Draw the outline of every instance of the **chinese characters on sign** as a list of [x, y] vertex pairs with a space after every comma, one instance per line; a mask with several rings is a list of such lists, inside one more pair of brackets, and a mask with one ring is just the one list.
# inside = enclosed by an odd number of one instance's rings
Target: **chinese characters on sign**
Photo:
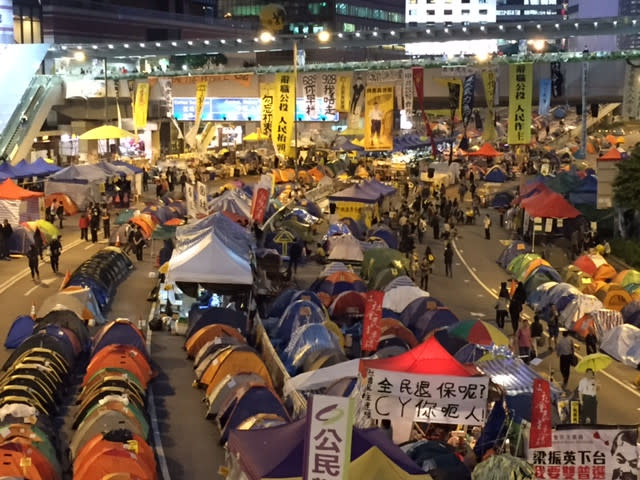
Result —
[[402, 85], [403, 99], [403, 105], [402, 107], [405, 111], [408, 118], [413, 112], [414, 88], [413, 79], [413, 71], [410, 69], [404, 69], [403, 72], [403, 81]]
[[321, 112], [321, 116], [335, 116], [337, 112], [336, 103], [337, 105], [336, 93], [337, 75], [333, 73], [321, 74], [321, 92], [324, 108], [324, 112]]
[[487, 106], [484, 129], [483, 135], [483, 139], [488, 142], [492, 142], [496, 140], [497, 136], [495, 125], [495, 109], [496, 87], [496, 73], [492, 70], [489, 70], [482, 72], [482, 77], [484, 86], [486, 102]]
[[134, 119], [135, 129], [146, 129], [147, 125], [149, 94], [150, 84], [145, 82], [146, 83], [138, 83], [136, 91], [134, 115]]
[[382, 85], [378, 86], [367, 86], [365, 92], [365, 133], [364, 144], [365, 150], [382, 151], [391, 151], [393, 148], [393, 139], [391, 134], [393, 127], [394, 87], [387, 85]]
[[529, 443], [530, 448], [551, 447], [552, 443], [551, 401], [550, 387], [549, 382], [542, 379], [534, 379], [531, 420], [530, 438]]
[[304, 480], [346, 480], [348, 466], [351, 455], [351, 440], [353, 425], [353, 417], [352, 400], [348, 398], [319, 395], [315, 395], [311, 397], [307, 418], [307, 426], [305, 438], [305, 457]]
[[260, 180], [254, 189], [254, 192], [252, 200], [251, 215], [253, 220], [258, 224], [262, 224], [268, 206], [269, 200], [273, 185], [273, 177], [270, 173], [261, 175]]
[[556, 430], [552, 435], [552, 448], [529, 449], [529, 462], [533, 464], [537, 480], [559, 479], [564, 480], [587, 480], [636, 479], [638, 474], [638, 449], [637, 442], [638, 436], [637, 427], [601, 426], [597, 428], [582, 428], [576, 427]]
[[528, 144], [531, 142], [532, 104], [533, 67], [531, 63], [524, 64], [513, 64], [509, 65], [509, 109], [508, 132], [508, 143], [512, 145], [523, 144]]
[[208, 214], [207, 188], [206, 184], [201, 182], [197, 182], [196, 187], [197, 185], [197, 197], [196, 201], [197, 209], [198, 213], [203, 214]]
[[305, 103], [304, 112], [310, 117], [316, 117], [317, 113], [316, 114], [317, 86], [317, 78], [316, 74], [306, 74], [301, 76], [302, 88], [302, 93], [304, 97]]
[[362, 345], [361, 347], [363, 351], [372, 352], [376, 351], [380, 339], [381, 333], [382, 307], [385, 292], [373, 290], [366, 293], [366, 303], [364, 313], [362, 339]]
[[287, 156], [289, 152], [293, 136], [295, 101], [295, 76], [287, 73], [278, 73], [276, 76], [276, 91], [274, 101], [274, 112], [272, 130], [272, 138], [275, 150], [280, 155]]
[[267, 138], [271, 138], [272, 134], [274, 98], [274, 86], [270, 83], [261, 83], [260, 86], [261, 108], [261, 133], [265, 135]]
[[196, 95], [195, 118], [195, 129], [197, 133], [201, 121], [203, 109], [208, 88], [208, 84], [205, 80], [205, 82], [198, 82], [196, 85]]
[[485, 420], [488, 390], [488, 377], [467, 377], [414, 374], [374, 369], [369, 369], [364, 400], [364, 410], [371, 419], [400, 418], [408, 420], [451, 424], [482, 425]]
[[191, 183], [185, 183], [185, 196], [187, 207], [187, 212], [190, 217], [195, 217], [197, 213], [196, 203], [195, 198], [195, 186]]
[[345, 75], [339, 75], [337, 78], [337, 98], [336, 103], [338, 112], [350, 112], [352, 81], [352, 77]]

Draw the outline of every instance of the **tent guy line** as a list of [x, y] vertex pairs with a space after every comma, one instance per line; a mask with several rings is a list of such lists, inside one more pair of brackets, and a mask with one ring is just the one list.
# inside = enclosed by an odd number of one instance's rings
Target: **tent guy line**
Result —
[[[148, 412], [151, 422], [151, 426], [153, 434], [153, 444], [163, 480], [171, 480], [166, 458], [162, 444], [162, 443], [154, 396], [152, 386], [149, 384], [148, 393]], [[152, 331], [149, 327], [150, 322], [153, 318], [156, 310], [156, 306], [157, 302], [153, 302], [151, 305], [145, 328], [146, 334], [146, 345], [147, 351], [151, 357]]]
[[[466, 260], [462, 255], [456, 243], [453, 239], [452, 244], [455, 251], [462, 263], [470, 274], [481, 287], [490, 294], [493, 298], [497, 299], [498, 295], [492, 292], [490, 288], [486, 285], [472, 269]], [[599, 372], [604, 375], [611, 380], [624, 388], [635, 395], [640, 397], [640, 391], [635, 389], [616, 378], [610, 374], [603, 370], [604, 371]], [[580, 360], [584, 357], [577, 353], [575, 354]], [[549, 336], [548, 335], [545, 331], [545, 336]]]

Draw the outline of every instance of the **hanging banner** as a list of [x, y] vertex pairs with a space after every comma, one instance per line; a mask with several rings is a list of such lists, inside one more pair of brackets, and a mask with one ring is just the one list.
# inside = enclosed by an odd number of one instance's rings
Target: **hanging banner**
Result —
[[263, 223], [265, 214], [267, 210], [272, 189], [273, 183], [273, 175], [269, 174], [265, 174], [260, 176], [260, 180], [254, 189], [251, 208], [251, 216], [254, 221], [259, 224]]
[[376, 352], [381, 334], [382, 306], [384, 295], [383, 291], [372, 290], [365, 294], [366, 301], [364, 313], [361, 346], [362, 351], [371, 352]]
[[455, 80], [447, 80], [447, 83], [449, 95], [448, 98], [449, 110], [451, 113], [451, 117], [456, 115], [459, 117], [461, 116], [462, 106], [462, 80], [457, 79]]
[[265, 137], [270, 138], [272, 137], [273, 116], [274, 110], [274, 85], [271, 83], [261, 83], [260, 86], [261, 110], [261, 132]]
[[463, 85], [462, 112], [463, 125], [466, 130], [472, 116], [474, 105], [475, 79], [475, 74], [465, 77]]
[[366, 151], [391, 151], [393, 148], [393, 139], [392, 135], [393, 123], [394, 86], [380, 86], [366, 87], [365, 98], [365, 129], [364, 146]]
[[351, 459], [351, 443], [354, 417], [353, 398], [319, 395], [313, 395], [309, 401], [304, 442], [305, 446], [303, 480], [348, 480], [348, 469]]
[[350, 112], [351, 104], [352, 75], [337, 75], [336, 102], [336, 107], [337, 111], [345, 113]]
[[208, 84], [205, 80], [205, 82], [198, 82], [196, 85], [196, 100], [195, 123], [195, 132], [197, 132], [199, 128], [202, 116], [203, 108], [208, 88]]
[[533, 387], [531, 422], [529, 445], [530, 448], [552, 447], [552, 443], [551, 398], [549, 382], [540, 378], [534, 380]]
[[191, 183], [185, 183], [185, 196], [188, 216], [194, 218], [197, 213], [196, 200], [195, 196], [196, 190], [195, 186]]
[[438, 151], [432, 129], [424, 107], [424, 67], [412, 67], [412, 73], [414, 89], [417, 92], [419, 105], [427, 134], [430, 138], [431, 142], [431, 155], [436, 155]]
[[295, 101], [295, 76], [290, 73], [278, 73], [276, 76], [276, 87], [273, 118], [272, 135], [273, 144], [277, 154], [285, 157], [290, 153], [291, 143], [293, 138]]
[[403, 70], [402, 84], [402, 88], [403, 100], [402, 109], [406, 111], [407, 118], [410, 118], [413, 112], [414, 88], [413, 72], [409, 69]]
[[324, 111], [318, 112], [321, 118], [327, 116], [335, 116], [338, 110], [336, 106], [337, 100], [336, 92], [337, 84], [337, 75], [334, 73], [326, 73], [320, 75], [320, 89], [319, 89], [322, 100], [322, 106]]
[[564, 77], [561, 68], [561, 62], [551, 62], [550, 65], [551, 81], [552, 87], [551, 89], [553, 98], [561, 97], [564, 93]]
[[483, 132], [483, 137], [486, 142], [494, 142], [497, 138], [497, 134], [495, 126], [495, 114], [496, 80], [496, 73], [492, 70], [487, 70], [482, 72], [482, 76], [487, 106], [484, 129]]
[[552, 447], [541, 449], [528, 449], [529, 461], [534, 467], [537, 480], [556, 479], [615, 480], [638, 479], [638, 464], [640, 453], [638, 442], [638, 426], [596, 426], [590, 425], [585, 427], [573, 426], [558, 426], [552, 437]]
[[541, 78], [539, 86], [539, 101], [538, 114], [542, 116], [548, 115], [551, 105], [552, 83], [550, 78]]
[[[172, 116], [173, 101], [172, 90], [172, 79], [163, 77], [156, 80], [158, 84], [161, 92], [162, 100], [162, 107], [165, 111], [167, 118]], [[149, 79], [151, 83], [151, 76]]]
[[532, 105], [533, 63], [509, 64], [509, 108], [508, 131], [508, 141], [509, 145], [527, 144], [531, 143]]
[[472, 425], [483, 425], [486, 413], [489, 377], [464, 377], [444, 375], [426, 375], [373, 369], [369, 369], [364, 404], [365, 415], [373, 419], [401, 419], [431, 423], [438, 423]]
[[623, 89], [623, 95], [622, 114], [625, 119], [636, 119], [640, 118], [640, 90], [637, 86], [640, 81], [640, 68], [627, 64], [625, 71], [625, 77]]
[[318, 88], [317, 81], [318, 79], [316, 74], [301, 74], [302, 92], [301, 92], [304, 102], [304, 111], [309, 118], [317, 118], [318, 113], [317, 108]]
[[208, 210], [207, 187], [205, 183], [201, 182], [197, 182], [196, 187], [197, 187], [196, 204], [196, 209], [198, 214], [208, 215]]
[[149, 84], [145, 82], [143, 83], [138, 83], [136, 90], [134, 114], [134, 123], [135, 129], [146, 129], [148, 112], [149, 96]]

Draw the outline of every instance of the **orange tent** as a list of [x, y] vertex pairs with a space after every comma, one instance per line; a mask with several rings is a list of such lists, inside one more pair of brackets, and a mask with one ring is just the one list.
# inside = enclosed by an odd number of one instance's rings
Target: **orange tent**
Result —
[[485, 142], [478, 151], [468, 153], [468, 156], [473, 157], [471, 156], [488, 157], [495, 157], [503, 155], [493, 147], [491, 143]]
[[189, 358], [195, 357], [201, 348], [207, 343], [218, 338], [224, 337], [226, 336], [235, 338], [241, 342], [246, 344], [246, 341], [240, 332], [236, 329], [230, 326], [221, 324], [212, 324], [198, 330], [186, 341], [185, 345]]
[[140, 380], [145, 388], [148, 383], [153, 376], [153, 372], [145, 356], [134, 347], [125, 345], [118, 345], [114, 344], [101, 349], [91, 360], [88, 366], [83, 381], [83, 386], [87, 383], [93, 375], [103, 368], [119, 368], [128, 370]]
[[586, 314], [576, 322], [571, 328], [579, 337], [584, 339], [588, 334], [590, 329], [594, 329], [595, 327], [593, 318], [590, 314]]
[[[60, 475], [53, 467], [43, 453], [36, 448], [27, 439], [21, 439], [24, 441], [17, 441], [3, 442], [0, 446], [0, 477], [27, 478], [30, 480], [60, 480]], [[18, 470], [14, 469], [18, 466]], [[15, 474], [16, 471], [20, 473]]]
[[605, 307], [612, 310], [621, 311], [626, 305], [632, 301], [631, 295], [620, 285], [610, 284], [608, 288], [604, 288], [597, 292], [596, 295], [603, 303]]
[[[74, 480], [94, 480], [108, 478], [115, 478], [143, 480], [154, 480], [157, 478], [155, 470], [150, 470], [144, 456], [136, 455], [124, 448], [112, 448], [101, 451], [101, 455], [85, 461], [79, 467], [80, 475], [74, 471]], [[109, 475], [120, 475], [115, 477]], [[118, 473], [113, 473], [115, 469]]]
[[517, 280], [524, 283], [535, 270], [541, 266], [551, 266], [549, 262], [541, 258], [537, 258], [530, 262], [525, 271], [521, 275]]
[[616, 277], [617, 273], [614, 267], [607, 263], [598, 267], [593, 275], [593, 280], [610, 281]]
[[224, 379], [227, 375], [233, 375], [241, 373], [253, 373], [261, 376], [270, 387], [272, 383], [270, 375], [263, 361], [256, 352], [238, 349], [231, 349], [227, 352], [225, 352], [218, 356], [219, 360], [217, 364], [211, 364], [204, 373], [201, 379], [202, 384], [207, 385], [206, 396], [209, 397], [218, 383]]
[[146, 238], [150, 238], [156, 225], [154, 225], [143, 218], [141, 214], [130, 219], [129, 222], [136, 225], [140, 226], [143, 233]]
[[316, 167], [311, 168], [313, 169], [308, 170], [308, 174], [317, 182], [319, 182], [325, 175]]
[[51, 204], [54, 200], [58, 202], [58, 205], [61, 201], [64, 208], [65, 215], [74, 215], [79, 211], [75, 203], [66, 194], [60, 193], [53, 193], [45, 196], [45, 207], [49, 208]]
[[618, 161], [622, 159], [622, 155], [621, 154], [617, 149], [618, 148], [613, 147], [606, 153], [603, 156], [599, 157], [598, 161]]
[[612, 134], [610, 134], [605, 137], [605, 138], [609, 144], [610, 143], [613, 147], [614, 146], [618, 143], [618, 137], [617, 137]]
[[396, 336], [404, 341], [412, 348], [418, 345], [418, 341], [413, 333], [398, 320], [389, 317], [381, 319], [381, 336], [390, 335]]

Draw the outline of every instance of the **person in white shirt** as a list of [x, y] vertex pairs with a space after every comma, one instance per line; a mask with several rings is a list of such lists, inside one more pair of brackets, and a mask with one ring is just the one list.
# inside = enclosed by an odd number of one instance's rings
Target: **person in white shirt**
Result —
[[581, 405], [580, 414], [582, 424], [597, 424], [597, 393], [598, 385], [595, 379], [595, 375], [593, 369], [587, 369], [586, 376], [581, 379], [578, 386], [578, 391], [580, 398]]

